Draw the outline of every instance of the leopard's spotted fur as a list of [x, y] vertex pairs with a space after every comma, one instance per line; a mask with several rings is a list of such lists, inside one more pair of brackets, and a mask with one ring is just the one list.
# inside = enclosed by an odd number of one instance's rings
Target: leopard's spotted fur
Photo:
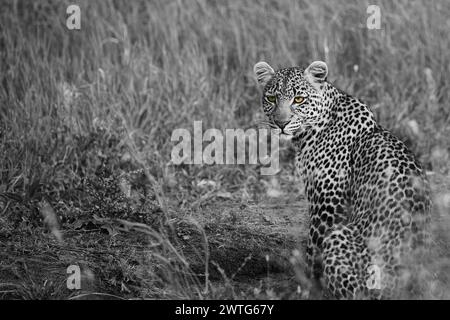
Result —
[[338, 298], [374, 297], [396, 297], [404, 289], [410, 278], [412, 265], [410, 259], [418, 249], [425, 247], [429, 238], [428, 233], [430, 202], [428, 182], [420, 165], [404, 144], [397, 138], [377, 124], [371, 111], [364, 103], [336, 88], [326, 80], [328, 70], [325, 62], [315, 61], [305, 70], [298, 67], [281, 69], [275, 72], [266, 62], [258, 62], [254, 68], [256, 79], [264, 89], [262, 103], [264, 111], [273, 125], [281, 129], [281, 133], [289, 135], [297, 149], [296, 164], [305, 183], [305, 192], [310, 205], [310, 225], [306, 253], [312, 275], [319, 277], [324, 276], [329, 291]]

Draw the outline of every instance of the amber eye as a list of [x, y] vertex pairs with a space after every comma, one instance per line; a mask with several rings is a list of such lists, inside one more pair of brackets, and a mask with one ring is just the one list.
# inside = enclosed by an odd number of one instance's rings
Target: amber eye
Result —
[[300, 103], [304, 102], [305, 98], [300, 96], [298, 96], [294, 98], [294, 102], [297, 104], [302, 104]]
[[266, 96], [266, 100], [271, 103], [275, 103], [276, 101], [276, 96]]

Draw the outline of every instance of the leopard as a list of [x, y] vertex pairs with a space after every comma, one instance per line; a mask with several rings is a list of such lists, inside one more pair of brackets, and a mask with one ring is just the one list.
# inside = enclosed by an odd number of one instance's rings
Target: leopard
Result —
[[328, 81], [328, 65], [322, 61], [315, 61], [305, 68], [296, 66], [281, 68], [276, 71], [265, 61], [259, 61], [253, 68], [254, 77], [262, 90], [262, 108], [270, 127], [289, 140], [295, 151], [295, 167], [304, 184], [305, 197], [308, 202], [308, 224], [305, 249], [307, 275], [322, 284], [324, 290], [331, 296], [338, 299], [394, 299], [402, 296], [416, 279], [417, 266], [421, 265], [420, 258], [430, 245], [431, 196], [427, 175], [418, 159], [401, 140], [378, 123], [374, 114], [368, 105], [337, 87]]

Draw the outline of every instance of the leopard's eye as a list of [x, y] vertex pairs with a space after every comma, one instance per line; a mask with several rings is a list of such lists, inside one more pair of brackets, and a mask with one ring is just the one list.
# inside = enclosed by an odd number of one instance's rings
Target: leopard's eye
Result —
[[294, 98], [294, 102], [297, 104], [300, 104], [304, 102], [305, 98], [301, 96], [298, 96]]
[[271, 103], [275, 103], [276, 101], [276, 96], [266, 96], [266, 100]]

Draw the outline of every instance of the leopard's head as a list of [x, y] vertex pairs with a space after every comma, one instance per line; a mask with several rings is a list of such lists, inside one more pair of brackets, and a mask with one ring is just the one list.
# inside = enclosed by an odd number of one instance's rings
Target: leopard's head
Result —
[[324, 103], [325, 91], [328, 88], [326, 80], [328, 69], [326, 63], [321, 61], [315, 61], [308, 67], [304, 69], [298, 67], [286, 68], [276, 71], [268, 64], [263, 61], [256, 63], [253, 70], [257, 81], [263, 89], [262, 103], [263, 109], [269, 120], [269, 125], [281, 129], [281, 133], [292, 136], [296, 133], [312, 127], [321, 122], [328, 108], [328, 104]]

